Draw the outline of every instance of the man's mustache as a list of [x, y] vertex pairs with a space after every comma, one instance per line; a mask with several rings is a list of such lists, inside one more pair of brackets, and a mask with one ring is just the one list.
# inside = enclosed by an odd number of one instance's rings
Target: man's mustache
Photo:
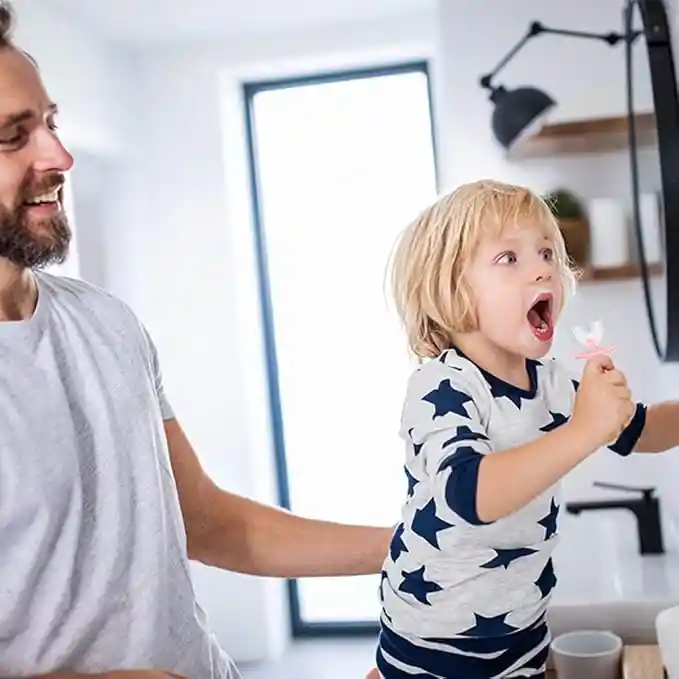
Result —
[[60, 190], [63, 188], [65, 181], [65, 177], [62, 173], [57, 173], [44, 178], [40, 181], [26, 187], [21, 193], [24, 198], [29, 198], [41, 195], [55, 190]]

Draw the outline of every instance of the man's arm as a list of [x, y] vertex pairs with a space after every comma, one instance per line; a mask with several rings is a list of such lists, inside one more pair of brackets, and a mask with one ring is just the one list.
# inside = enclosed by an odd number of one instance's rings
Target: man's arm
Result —
[[679, 445], [679, 401], [668, 401], [652, 405], [647, 408], [645, 425], [634, 449], [635, 452], [652, 453], [664, 452]]
[[259, 503], [222, 490], [209, 478], [202, 468], [196, 454], [178, 422], [173, 418], [164, 422], [172, 465], [187, 533], [189, 557], [209, 565], [228, 570], [262, 576], [291, 578], [313, 576], [334, 576], [378, 573], [387, 553], [392, 533], [392, 528], [347, 525], [303, 518], [281, 509]]

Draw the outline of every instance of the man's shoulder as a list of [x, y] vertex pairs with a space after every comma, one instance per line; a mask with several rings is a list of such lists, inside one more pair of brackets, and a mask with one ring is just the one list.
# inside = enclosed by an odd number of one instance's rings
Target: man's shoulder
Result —
[[98, 317], [108, 323], [137, 326], [141, 324], [130, 306], [122, 300], [104, 289], [84, 280], [40, 272], [36, 275], [42, 288], [47, 289], [56, 304], [69, 307], [77, 313], [86, 314]]

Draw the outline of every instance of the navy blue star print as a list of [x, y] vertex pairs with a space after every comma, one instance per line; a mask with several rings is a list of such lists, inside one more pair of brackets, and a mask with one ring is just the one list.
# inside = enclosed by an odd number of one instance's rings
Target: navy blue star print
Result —
[[553, 430], [566, 423], [569, 419], [568, 417], [560, 413], [549, 411], [552, 421], [546, 425], [540, 427], [540, 431], [547, 433]]
[[437, 583], [425, 579], [424, 574], [425, 566], [421, 566], [420, 568], [413, 572], [402, 571], [403, 580], [399, 587], [400, 591], [413, 595], [417, 600], [426, 605], [432, 605], [428, 598], [429, 595], [443, 590]]
[[490, 561], [480, 566], [483, 568], [493, 568], [504, 567], [506, 570], [512, 562], [518, 559], [536, 552], [536, 550], [529, 548], [518, 548], [514, 549], [494, 549], [497, 555]]
[[455, 435], [444, 443], [442, 447], [445, 448], [450, 445], [463, 441], [477, 441], [475, 440], [489, 441], [488, 437], [483, 433], [479, 432], [475, 432], [469, 427], [465, 425], [458, 427]]
[[412, 523], [412, 530], [435, 548], [440, 549], [438, 538], [438, 533], [443, 530], [453, 527], [453, 525], [439, 518], [436, 513], [436, 507], [435, 500], [432, 499], [421, 509], [416, 510]]
[[559, 506], [555, 502], [554, 498], [552, 498], [550, 512], [550, 513], [537, 522], [544, 527], [546, 532], [545, 535], [545, 540], [550, 539], [557, 531], [557, 518], [559, 510]]
[[423, 400], [433, 404], [435, 408], [433, 419], [443, 416], [449, 413], [453, 413], [465, 418], [469, 417], [464, 404], [473, 400], [467, 393], [454, 389], [449, 378], [441, 381], [438, 387], [424, 396]]
[[543, 598], [547, 596], [552, 590], [556, 584], [557, 580], [554, 571], [552, 559], [550, 558], [538, 579], [534, 584], [538, 587]]
[[390, 546], [390, 556], [392, 561], [396, 562], [401, 553], [409, 551], [403, 542], [404, 524], [400, 523], [396, 529], [392, 538]]
[[461, 633], [466, 636], [491, 637], [496, 637], [516, 631], [517, 628], [510, 625], [505, 622], [508, 613], [503, 614], [493, 617], [485, 617], [475, 613], [475, 625]]
[[407, 479], [408, 484], [407, 493], [407, 497], [412, 497], [416, 484], [417, 486], [418, 480], [412, 476], [405, 466], [404, 469]]
[[[405, 512], [392, 523], [404, 522], [387, 553], [386, 567], [389, 576], [381, 582], [383, 636], [382, 655], [376, 656], [387, 672], [415, 677], [459, 675], [466, 678], [541, 672], [549, 649], [544, 644], [546, 630], [542, 618], [544, 607], [559, 588], [553, 545], [558, 536], [564, 504], [556, 491], [549, 490], [527, 501], [521, 511], [506, 516], [500, 522], [484, 521], [476, 512], [478, 489], [485, 457], [562, 428], [572, 417], [572, 400], [580, 385], [558, 360], [525, 361], [525, 370], [514, 385], [493, 375], [454, 348], [422, 364], [414, 381], [409, 382], [400, 425], [405, 445], [404, 458], [409, 477], [409, 499], [400, 493]], [[464, 564], [464, 571], [451, 576], [443, 566], [448, 560]], [[441, 637], [432, 639], [430, 621], [441, 622]]]

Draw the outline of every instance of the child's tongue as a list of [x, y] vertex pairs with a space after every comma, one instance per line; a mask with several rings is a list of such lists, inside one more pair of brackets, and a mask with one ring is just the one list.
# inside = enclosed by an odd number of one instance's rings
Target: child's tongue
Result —
[[535, 307], [531, 308], [527, 315], [529, 323], [534, 327], [537, 328], [541, 327], [544, 323], [542, 318]]
[[534, 336], [540, 341], [545, 342], [551, 340], [553, 335], [553, 327], [548, 313], [547, 318], [543, 318], [535, 308], [533, 308], [528, 312], [527, 317], [528, 321]]

